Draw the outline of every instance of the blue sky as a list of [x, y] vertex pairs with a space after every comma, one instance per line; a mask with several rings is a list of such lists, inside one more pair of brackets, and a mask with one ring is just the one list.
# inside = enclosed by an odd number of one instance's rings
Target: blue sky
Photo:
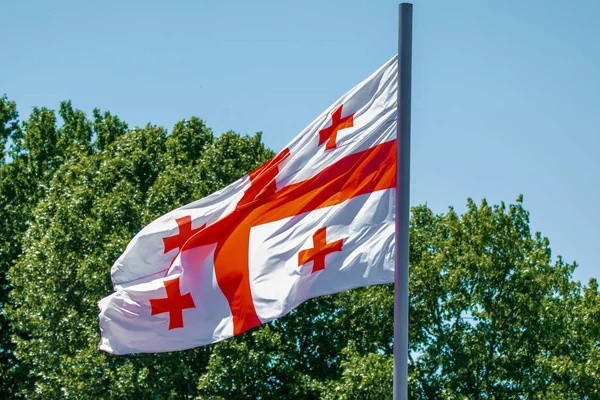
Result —
[[[0, 67], [0, 91], [16, 102], [23, 119], [35, 105], [56, 108], [61, 100], [72, 99], [74, 106], [89, 113], [95, 107], [111, 111], [133, 126], [151, 123], [171, 128], [178, 120], [198, 115], [218, 134], [228, 130], [251, 134], [260, 130], [267, 145], [278, 152], [326, 107], [397, 52], [397, 2], [391, 1], [184, 1], [23, 2], [0, 0], [0, 35], [3, 39]], [[585, 281], [600, 274], [597, 252], [600, 247], [600, 213], [597, 200], [600, 193], [600, 23], [600, 2], [594, 0], [569, 2], [532, 0], [522, 1], [415, 1], [413, 58], [412, 205], [427, 203], [435, 212], [444, 212], [450, 204], [464, 212], [466, 199], [513, 202], [521, 192], [531, 213], [531, 225], [550, 239], [553, 252], [580, 264], [574, 278]]]

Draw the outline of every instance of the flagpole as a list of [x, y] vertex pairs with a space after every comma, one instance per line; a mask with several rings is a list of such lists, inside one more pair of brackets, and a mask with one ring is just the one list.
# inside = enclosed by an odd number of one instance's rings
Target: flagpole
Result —
[[411, 80], [412, 58], [412, 23], [413, 5], [409, 3], [400, 3], [399, 8], [398, 67], [397, 154], [396, 224], [396, 247], [394, 299], [394, 375], [393, 396], [394, 400], [408, 400], [408, 350], [409, 274], [409, 234], [410, 200], [409, 192], [410, 186], [410, 141], [411, 119]]

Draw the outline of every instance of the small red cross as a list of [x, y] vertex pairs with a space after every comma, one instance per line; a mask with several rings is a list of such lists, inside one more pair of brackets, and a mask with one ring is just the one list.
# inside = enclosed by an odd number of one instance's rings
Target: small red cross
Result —
[[163, 238], [164, 246], [164, 254], [165, 254], [172, 250], [177, 248], [181, 248], [186, 241], [193, 235], [205, 227], [205, 225], [195, 229], [191, 229], [192, 225], [191, 216], [184, 216], [184, 217], [176, 219], [177, 224], [179, 228], [179, 234], [172, 236]]
[[169, 330], [179, 328], [183, 328], [183, 314], [182, 312], [184, 309], [195, 308], [195, 304], [191, 295], [189, 292], [182, 296], [180, 293], [179, 276], [175, 279], [164, 281], [164, 285], [167, 293], [167, 298], [157, 299], [150, 299], [151, 309], [151, 315], [154, 315], [168, 312], [170, 320], [169, 323]]
[[354, 113], [341, 119], [343, 105], [342, 103], [332, 114], [332, 125], [324, 129], [319, 131], [319, 146], [327, 141], [325, 149], [330, 150], [336, 147], [337, 132], [342, 129], [353, 127], [353, 119]]
[[298, 266], [300, 267], [309, 262], [313, 261], [312, 273], [325, 269], [325, 256], [333, 252], [338, 252], [342, 250], [343, 239], [328, 244], [326, 240], [326, 227], [324, 227], [319, 229], [314, 233], [313, 238], [314, 247], [310, 249], [302, 250], [299, 254], [298, 258], [299, 262]]

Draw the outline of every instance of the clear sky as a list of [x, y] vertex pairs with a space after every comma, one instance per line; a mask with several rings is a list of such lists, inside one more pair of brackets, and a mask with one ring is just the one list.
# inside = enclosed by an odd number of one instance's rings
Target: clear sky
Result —
[[[56, 108], [61, 100], [72, 99], [74, 106], [89, 113], [95, 107], [111, 111], [133, 126], [151, 123], [171, 128], [178, 120], [198, 115], [218, 134], [228, 130], [251, 134], [260, 130], [267, 145], [278, 152], [325, 108], [397, 52], [397, 1], [132, 1], [30, 1], [0, 0], [0, 35], [2, 42], [0, 65], [0, 91], [16, 102], [23, 119], [35, 105]], [[554, 253], [581, 264], [574, 277], [583, 281], [600, 276], [600, 206], [600, 0], [553, 1], [415, 0], [413, 59], [412, 204], [427, 203], [435, 212], [444, 212], [450, 204], [462, 212], [468, 196], [479, 202], [484, 196], [490, 203], [511, 202], [524, 193], [525, 207], [531, 211], [531, 226], [549, 238]]]

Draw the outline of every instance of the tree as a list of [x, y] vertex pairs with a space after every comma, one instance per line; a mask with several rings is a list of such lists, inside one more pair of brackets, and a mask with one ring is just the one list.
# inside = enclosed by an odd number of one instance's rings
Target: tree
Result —
[[6, 149], [8, 141], [13, 141], [18, 131], [18, 114], [16, 110], [16, 104], [3, 96], [0, 100], [0, 229], [4, 232], [0, 237], [0, 397], [8, 397], [16, 382], [9, 377], [10, 369], [14, 363], [13, 348], [10, 338], [11, 332], [10, 324], [4, 313], [5, 305], [8, 299], [9, 285], [6, 274], [18, 252], [18, 247], [14, 245], [18, 238], [10, 237], [14, 227], [10, 222], [13, 217], [12, 208], [18, 208], [19, 204], [14, 204], [14, 188], [11, 184], [15, 169], [9, 170], [6, 164]]
[[[6, 303], [11, 287], [7, 279], [8, 270], [22, 254], [22, 242], [32, 216], [33, 209], [45, 193], [48, 182], [64, 158], [64, 153], [56, 142], [66, 130], [57, 131], [54, 111], [43, 108], [34, 108], [28, 120], [19, 126], [16, 104], [10, 101], [5, 96], [0, 99], [0, 122], [2, 153], [0, 164], [0, 322], [2, 328], [0, 336], [0, 357], [2, 361], [0, 372], [2, 378], [0, 385], [0, 393], [12, 393], [18, 384], [20, 373], [24, 371], [15, 361], [12, 344], [9, 338], [13, 331], [13, 324], [6, 317]], [[8, 146], [9, 152], [5, 153]]]
[[441, 398], [450, 397], [482, 399], [545, 398], [549, 372], [540, 366], [539, 360], [553, 353], [568, 328], [564, 320], [564, 306], [579, 293], [579, 287], [571, 280], [574, 264], [567, 264], [560, 258], [553, 264], [548, 240], [537, 233], [532, 236], [529, 226], [529, 213], [523, 208], [521, 196], [515, 204], [490, 207], [485, 201], [478, 207], [469, 199], [467, 212], [460, 218], [452, 209], [445, 215], [434, 215], [424, 207], [417, 207], [413, 212], [411, 258], [412, 262], [411, 291], [411, 333], [413, 358], [411, 368], [412, 390], [416, 398]]
[[37, 177], [48, 177], [45, 197], [33, 207], [29, 221], [30, 228], [23, 241], [24, 253], [9, 270], [13, 288], [8, 313], [15, 326], [16, 353], [18, 362], [28, 373], [15, 394], [24, 397], [93, 398], [107, 396], [113, 398], [147, 398], [159, 393], [159, 397], [187, 397], [196, 390], [196, 382], [206, 363], [207, 349], [200, 349], [176, 354], [115, 357], [98, 352], [97, 301], [112, 292], [107, 270], [133, 235], [149, 222], [170, 209], [207, 195], [268, 160], [273, 154], [262, 146], [259, 134], [245, 138], [230, 131], [218, 138], [197, 118], [179, 122], [169, 136], [164, 129], [153, 126], [128, 130], [126, 125], [108, 113], [94, 112], [94, 121], [90, 122], [67, 102], [62, 104], [60, 111], [64, 124], [59, 128], [34, 129], [40, 113], [34, 113], [27, 123], [23, 139], [31, 167]]
[[562, 337], [555, 350], [549, 357], [545, 356], [540, 357], [539, 361], [547, 372], [548, 382], [548, 392], [547, 399], [600, 399], [600, 393], [600, 344], [600, 293], [597, 280], [592, 279], [587, 287], [583, 288], [583, 296], [575, 296], [564, 304], [561, 311], [565, 326]]
[[[42, 398], [354, 399], [379, 399], [391, 397], [393, 342], [393, 285], [372, 286], [310, 300], [287, 316], [220, 343], [178, 353], [113, 356], [98, 351], [97, 301], [112, 292], [109, 268], [138, 230], [154, 219], [172, 209], [212, 193], [268, 160], [274, 154], [262, 145], [260, 134], [248, 137], [228, 132], [217, 137], [198, 117], [180, 121], [170, 132], [152, 125], [131, 129], [114, 115], [94, 109], [92, 121], [66, 101], [59, 106], [60, 126], [53, 110], [35, 108], [28, 120], [18, 125], [15, 104], [2, 99], [2, 143], [10, 142], [11, 150], [0, 170], [1, 280], [9, 270], [2, 292], [6, 311], [0, 338], [3, 348], [1, 393], [9, 397]], [[451, 210], [435, 215], [425, 204], [412, 209], [411, 229], [410, 392], [414, 399], [459, 398], [491, 399], [550, 398], [599, 398], [596, 386], [600, 362], [599, 324], [600, 298], [596, 281], [583, 288], [570, 277], [576, 265], [552, 258], [548, 239], [529, 230], [529, 215], [519, 198], [515, 204], [491, 206], [484, 200], [479, 206], [469, 199], [464, 215]]]

